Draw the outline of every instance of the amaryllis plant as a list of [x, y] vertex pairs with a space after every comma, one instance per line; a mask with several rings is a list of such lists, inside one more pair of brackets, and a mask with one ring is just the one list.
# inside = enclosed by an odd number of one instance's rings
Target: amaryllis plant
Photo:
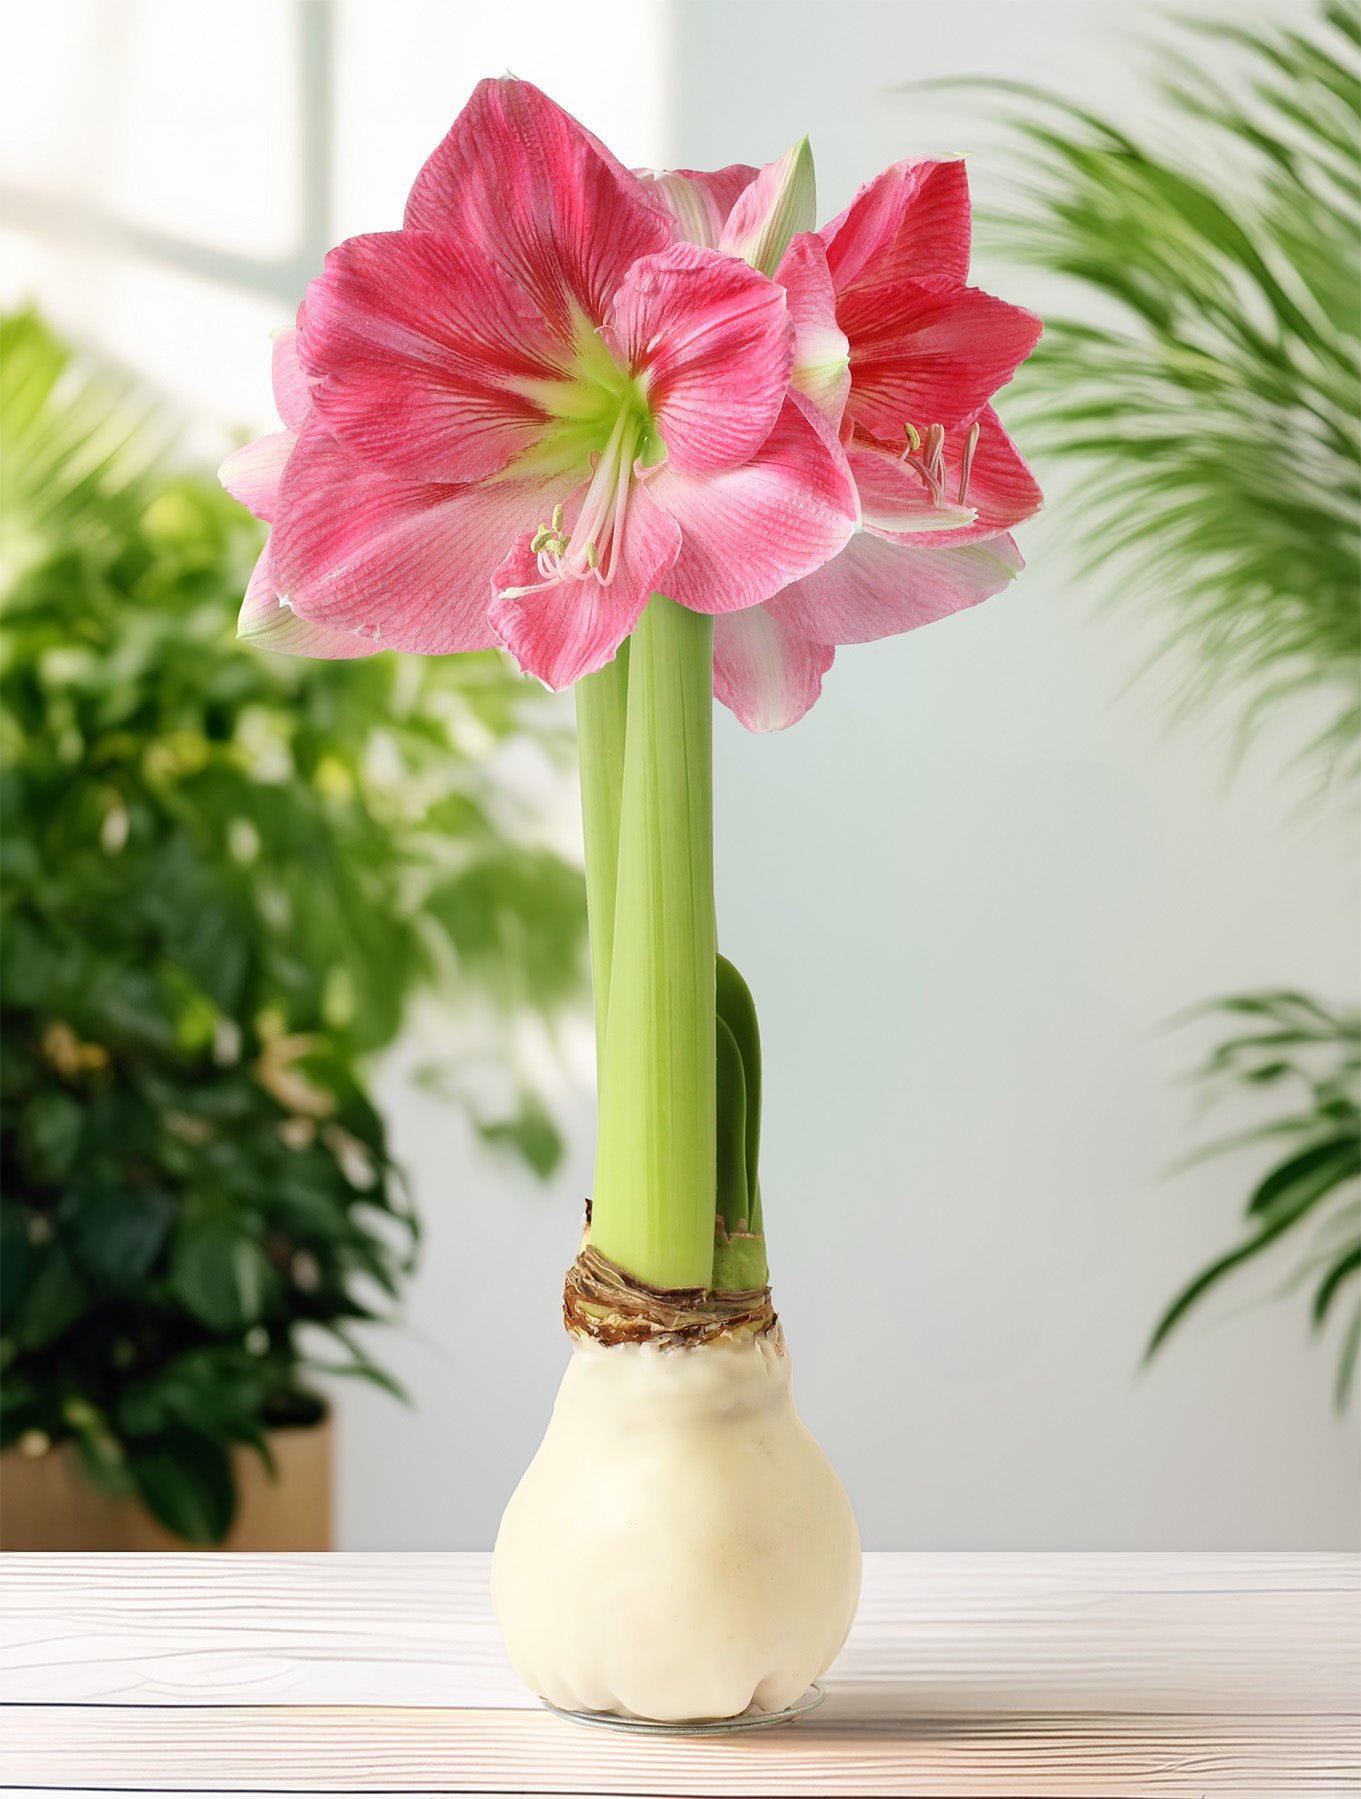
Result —
[[[599, 1144], [587, 1240], [566, 1285], [573, 1357], [545, 1444], [508, 1509], [496, 1558], [497, 1602], [516, 1666], [558, 1705], [673, 1719], [781, 1709], [828, 1664], [850, 1622], [858, 1565], [845, 1495], [791, 1408], [784, 1344], [770, 1306], [758, 1167], [760, 1052], [753, 1005], [739, 974], [717, 954], [712, 883], [711, 696], [754, 731], [792, 725], [815, 703], [837, 647], [899, 634], [995, 595], [1022, 565], [1009, 531], [1038, 508], [1040, 493], [990, 403], [1040, 335], [1036, 317], [969, 286], [970, 208], [962, 161], [903, 161], [883, 172], [819, 232], [808, 143], [763, 168], [635, 173], [530, 83], [483, 81], [415, 181], [401, 230], [352, 238], [333, 251], [273, 354], [281, 430], [230, 457], [222, 478], [273, 530], [245, 597], [240, 632], [268, 649], [329, 657], [505, 648], [524, 672], [577, 695], [599, 1076]], [[742, 1621], [719, 1651], [701, 1633], [718, 1597]], [[714, 1532], [741, 1512], [751, 1542]]]

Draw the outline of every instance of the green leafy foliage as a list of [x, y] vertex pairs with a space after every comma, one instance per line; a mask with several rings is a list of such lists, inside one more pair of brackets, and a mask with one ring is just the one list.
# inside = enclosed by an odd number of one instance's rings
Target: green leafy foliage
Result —
[[[0, 1113], [0, 1299], [3, 1305], [1, 1442], [36, 1449], [71, 1438], [91, 1479], [141, 1498], [168, 1528], [193, 1541], [219, 1541], [232, 1520], [231, 1445], [264, 1446], [269, 1427], [323, 1415], [308, 1378], [321, 1369], [391, 1385], [350, 1328], [383, 1316], [411, 1265], [417, 1225], [360, 1074], [361, 1060], [391, 1041], [415, 992], [550, 1010], [579, 988], [585, 908], [579, 872], [517, 834], [499, 754], [530, 739], [552, 758], [571, 755], [568, 721], [497, 656], [320, 663], [269, 655], [237, 643], [234, 617], [259, 540], [258, 528], [212, 481], [161, 470], [142, 415], [103, 377], [80, 367], [35, 316], [4, 320], [0, 384], [6, 481], [0, 518], [4, 614], [0, 995], [4, 1002]], [[527, 1093], [516, 1116], [475, 1122], [544, 1173], [561, 1147], [542, 1101]]]
[[[1016, 387], [1027, 447], [1054, 471], [1071, 464], [1073, 484], [1061, 501], [1065, 530], [1103, 587], [1166, 621], [1162, 652], [1178, 652], [1184, 708], [1230, 695], [1239, 704], [1243, 743], [1281, 706], [1302, 695], [1322, 723], [1311, 745], [1321, 771], [1335, 781], [1361, 773], [1361, 416], [1357, 405], [1361, 368], [1361, 162], [1361, 13], [1353, 0], [1328, 0], [1309, 30], [1187, 23], [1202, 39], [1187, 53], [1165, 49], [1161, 85], [1172, 127], [1142, 141], [1061, 97], [1025, 89], [1012, 121], [1023, 142], [1017, 208], [992, 225], [1001, 248], [1066, 280], [1084, 302], [1077, 312], [1047, 319], [1045, 336]], [[1321, 1327], [1354, 1289], [1361, 1262], [1357, 1183], [1361, 1122], [1356, 1018], [1300, 994], [1266, 993], [1216, 1003], [1235, 1026], [1202, 1071], [1211, 1084], [1296, 1095], [1296, 1109], [1234, 1140], [1284, 1146], [1248, 1200], [1243, 1239], [1186, 1285], [1158, 1322], [1149, 1354], [1227, 1277], [1316, 1230], [1303, 1275], [1316, 1280], [1311, 1316]], [[1345, 1401], [1361, 1344], [1359, 1299], [1341, 1347], [1338, 1400]]]
[[1284, 1151], [1254, 1187], [1246, 1206], [1242, 1241], [1202, 1270], [1167, 1307], [1153, 1334], [1147, 1354], [1152, 1355], [1193, 1308], [1225, 1279], [1308, 1226], [1313, 1236], [1296, 1277], [1312, 1289], [1311, 1315], [1316, 1330], [1327, 1325], [1339, 1301], [1351, 1300], [1351, 1314], [1343, 1335], [1336, 1390], [1339, 1407], [1347, 1401], [1361, 1347], [1361, 1014], [1331, 1011], [1303, 993], [1269, 992], [1220, 1001], [1211, 1010], [1225, 1014], [1233, 1027], [1196, 1073], [1213, 1099], [1246, 1087], [1282, 1096], [1291, 1105], [1270, 1121], [1204, 1147], [1193, 1161], [1258, 1144]]
[[1327, 717], [1314, 742], [1326, 768], [1355, 773], [1361, 741], [1361, 610], [1357, 603], [1361, 521], [1361, 424], [1358, 413], [1361, 229], [1358, 131], [1361, 126], [1361, 16], [1353, 0], [1335, 0], [1311, 32], [1204, 24], [1194, 28], [1215, 47], [1214, 66], [1237, 65], [1231, 86], [1210, 74], [1203, 45], [1164, 55], [1162, 90], [1182, 128], [1143, 142], [1060, 97], [1032, 93], [1014, 120], [1023, 141], [1021, 196], [1013, 215], [994, 226], [1001, 247], [1079, 285], [1082, 313], [1047, 318], [1045, 336], [1017, 383], [1016, 408], [1040, 465], [1072, 464], [1076, 477], [1063, 509], [1066, 530], [1111, 592], [1165, 618], [1168, 647], [1187, 645], [1185, 702], [1228, 693], [1241, 701], [1244, 738], [1251, 738], [1269, 711], [1304, 690]]

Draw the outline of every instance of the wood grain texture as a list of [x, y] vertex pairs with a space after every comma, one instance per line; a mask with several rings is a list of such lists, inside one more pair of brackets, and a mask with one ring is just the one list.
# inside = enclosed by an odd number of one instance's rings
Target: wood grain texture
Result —
[[1361, 1794], [1361, 1566], [1351, 1557], [1320, 1555], [870, 1555], [857, 1622], [818, 1713], [769, 1733], [710, 1739], [641, 1738], [570, 1725], [541, 1711], [507, 1668], [488, 1600], [485, 1555], [10, 1556], [0, 1558], [0, 1777], [6, 1793], [375, 1793], [487, 1795], [868, 1795], [1139, 1799]]
[[[1361, 1562], [1344, 1555], [1146, 1555], [870, 1554], [856, 1626], [827, 1683], [832, 1691], [853, 1687], [863, 1712], [1083, 1711], [1221, 1713], [1347, 1711], [1361, 1692]], [[329, 1556], [0, 1556], [0, 1700], [11, 1702], [382, 1704], [538, 1708], [507, 1666], [489, 1601], [487, 1555], [345, 1554]]]
[[1355, 1729], [1349, 1720], [1323, 1717], [1266, 1718], [977, 1716], [883, 1721], [870, 1732], [833, 1716], [738, 1738], [645, 1740], [572, 1725], [541, 1712], [355, 1708], [17, 1707], [7, 1715], [0, 1778], [9, 1783], [146, 1792], [199, 1790], [376, 1793], [423, 1789], [444, 1792], [700, 1795], [879, 1796], [982, 1799], [1019, 1794], [1071, 1799], [1200, 1799], [1206, 1794], [1291, 1796], [1356, 1792]]

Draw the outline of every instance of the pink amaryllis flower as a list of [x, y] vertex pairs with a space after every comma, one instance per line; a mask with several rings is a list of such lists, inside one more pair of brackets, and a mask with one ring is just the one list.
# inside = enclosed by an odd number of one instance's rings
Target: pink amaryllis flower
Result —
[[[988, 402], [1033, 347], [1042, 327], [1037, 317], [969, 286], [970, 208], [964, 164], [957, 161], [901, 161], [862, 188], [846, 210], [815, 236], [805, 215], [773, 274], [787, 289], [798, 336], [792, 388], [839, 436], [856, 484], [860, 511], [857, 531], [839, 554], [762, 605], [718, 619], [715, 632], [715, 693], [751, 729], [779, 728], [797, 721], [817, 699], [837, 645], [877, 640], [938, 619], [999, 592], [1023, 565], [1009, 530], [1039, 508], [1040, 491]], [[743, 254], [743, 212], [770, 169], [667, 176], [657, 187], [684, 230], [738, 255]]]
[[331, 252], [298, 317], [295, 372], [279, 392], [286, 432], [249, 447], [226, 465], [224, 479], [274, 526], [243, 615], [243, 631], [302, 654], [364, 654], [383, 647], [438, 654], [500, 645], [549, 686], [562, 687], [609, 661], [655, 590], [708, 614], [755, 605], [819, 567], [848, 541], [856, 519], [855, 492], [835, 443], [789, 394], [795, 332], [784, 287], [730, 255], [682, 240], [671, 212], [570, 116], [525, 81], [483, 81], [414, 184], [401, 231], [352, 238]]

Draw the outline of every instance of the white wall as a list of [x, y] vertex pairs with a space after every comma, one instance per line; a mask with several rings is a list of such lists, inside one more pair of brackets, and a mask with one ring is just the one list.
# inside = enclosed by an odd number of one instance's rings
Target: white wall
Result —
[[[1135, 620], [1102, 616], [1070, 571], [1061, 503], [1024, 540], [1031, 567], [1007, 596], [913, 637], [841, 653], [820, 706], [792, 733], [756, 740], [722, 717], [716, 747], [721, 936], [755, 988], [768, 1047], [765, 1179], [777, 1299], [792, 1338], [802, 1410], [847, 1479], [870, 1547], [1333, 1547], [1357, 1540], [1358, 1440], [1329, 1410], [1330, 1353], [1307, 1343], [1302, 1300], [1252, 1309], [1227, 1299], [1144, 1375], [1136, 1371], [1149, 1324], [1180, 1281], [1231, 1238], [1248, 1168], [1210, 1166], [1170, 1183], [1161, 1172], [1186, 1146], [1191, 1106], [1172, 1078], [1191, 1053], [1158, 1027], [1193, 999], [1276, 982], [1353, 991], [1355, 892], [1335, 816], [1294, 821], [1263, 756], [1226, 790], [1223, 742], [1213, 731], [1167, 734], [1152, 686], [1123, 691], [1147, 644]], [[57, 197], [14, 211], [6, 282], [165, 382], [215, 429], [265, 422], [263, 331], [286, 318], [302, 268], [333, 235], [394, 224], [409, 178], [479, 74], [510, 67], [545, 84], [629, 160], [703, 164], [768, 158], [811, 131], [827, 217], [863, 179], [900, 154], [978, 147], [975, 186], [990, 186], [983, 131], [965, 100], [895, 94], [898, 82], [943, 73], [998, 73], [1057, 82], [1097, 107], [1147, 110], [1124, 33], [1152, 25], [1155, 6], [1090, 0], [689, 0], [475, 8], [402, 0], [344, 0], [335, 47], [335, 181], [329, 212], [294, 174], [293, 106], [318, 50], [284, 1], [84, 4], [52, 1], [25, 21], [27, 112], [7, 129], [4, 180]], [[459, 1121], [404, 1080], [399, 1053], [380, 1082], [428, 1224], [424, 1267], [380, 1352], [416, 1395], [411, 1412], [365, 1391], [342, 1400], [341, 1538], [346, 1547], [482, 1546], [545, 1418], [564, 1354], [556, 1305], [590, 1172], [590, 1096], [564, 1093], [571, 1155], [547, 1190], [472, 1147]], [[986, 267], [981, 277], [1016, 300], [1046, 300], [1030, 277]], [[193, 205], [157, 186], [166, 154], [194, 173]], [[161, 110], [193, 78], [197, 105]], [[257, 131], [234, 150], [233, 119]]]

